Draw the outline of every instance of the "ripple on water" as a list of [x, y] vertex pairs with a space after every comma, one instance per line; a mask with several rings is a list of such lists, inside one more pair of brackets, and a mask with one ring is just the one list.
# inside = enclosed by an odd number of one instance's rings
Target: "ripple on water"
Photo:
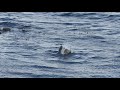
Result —
[[45, 66], [35, 65], [31, 65], [28, 67], [36, 68], [41, 69], [39, 68], [44, 69], [59, 69], [55, 67]]
[[109, 31], [111, 32], [107, 32], [106, 35], [113, 35], [120, 34], [120, 31]]
[[31, 78], [35, 78], [33, 77], [38, 78], [64, 78], [68, 76], [63, 75], [49, 74], [38, 74], [26, 72], [7, 72], [10, 74], [14, 75], [15, 78], [16, 76], [15, 75], [19, 76], [20, 78], [20, 76], [25, 77], [29, 78], [27, 77]]
[[96, 60], [106, 59], [106, 57], [98, 56], [94, 56], [90, 58], [93, 59], [98, 59]]
[[86, 17], [92, 15], [96, 15], [96, 13], [88, 12], [90, 13], [77, 13], [69, 12], [65, 12], [67, 13], [62, 13], [57, 16], [68, 17]]
[[107, 75], [101, 75], [97, 74], [99, 75], [90, 75], [90, 77], [95, 78], [111, 78], [113, 76]]
[[98, 69], [119, 69], [120, 67], [120, 65], [109, 64], [108, 65], [104, 65], [94, 66]]
[[6, 27], [13, 27], [18, 26], [18, 23], [8, 22], [0, 22], [0, 25]]
[[120, 58], [120, 55], [119, 55], [114, 58]]
[[99, 39], [106, 39], [102, 36], [97, 36], [93, 35], [95, 36], [88, 36], [88, 38]]

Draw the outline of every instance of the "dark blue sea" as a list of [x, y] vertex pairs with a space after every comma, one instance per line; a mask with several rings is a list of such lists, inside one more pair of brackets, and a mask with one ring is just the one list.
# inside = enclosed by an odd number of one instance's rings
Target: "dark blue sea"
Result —
[[[120, 12], [0, 12], [0, 28], [7, 27], [11, 28], [10, 32], [1, 33], [0, 36], [0, 78], [119, 78], [120, 76]], [[72, 52], [72, 54], [65, 56], [58, 55], [58, 50], [60, 45], [64, 45], [70, 48]]]

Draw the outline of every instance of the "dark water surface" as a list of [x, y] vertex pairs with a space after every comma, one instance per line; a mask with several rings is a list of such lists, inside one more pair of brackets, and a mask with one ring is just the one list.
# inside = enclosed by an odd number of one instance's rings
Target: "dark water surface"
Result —
[[[8, 32], [0, 34], [0, 77], [3, 78], [60, 78], [93, 78], [91, 77], [100, 78], [107, 78], [120, 77], [120, 13], [112, 12], [47, 12], [9, 12], [1, 13], [0, 14], [0, 27], [10, 27], [12, 32]], [[66, 45], [64, 46], [70, 47], [73, 53], [71, 55], [63, 57], [57, 54], [59, 48], [61, 44]]]

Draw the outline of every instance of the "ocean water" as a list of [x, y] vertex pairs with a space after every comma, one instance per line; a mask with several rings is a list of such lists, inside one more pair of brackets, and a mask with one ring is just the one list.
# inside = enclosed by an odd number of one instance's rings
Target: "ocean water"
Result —
[[[11, 32], [1, 33], [0, 36], [0, 78], [119, 78], [120, 76], [120, 12], [0, 12], [0, 28], [7, 27], [11, 28]], [[59, 49], [60, 45], [64, 45], [70, 48], [73, 54], [66, 56], [61, 56], [57, 54]]]

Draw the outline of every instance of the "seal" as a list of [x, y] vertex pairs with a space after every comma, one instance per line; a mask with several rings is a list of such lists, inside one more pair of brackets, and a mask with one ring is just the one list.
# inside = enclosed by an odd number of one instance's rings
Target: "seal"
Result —
[[2, 34], [2, 33], [11, 31], [11, 29], [7, 27], [4, 27], [0, 29], [0, 34]]
[[62, 55], [67, 55], [71, 53], [71, 50], [70, 50], [66, 48], [61, 45], [59, 48], [59, 49], [58, 53]]

